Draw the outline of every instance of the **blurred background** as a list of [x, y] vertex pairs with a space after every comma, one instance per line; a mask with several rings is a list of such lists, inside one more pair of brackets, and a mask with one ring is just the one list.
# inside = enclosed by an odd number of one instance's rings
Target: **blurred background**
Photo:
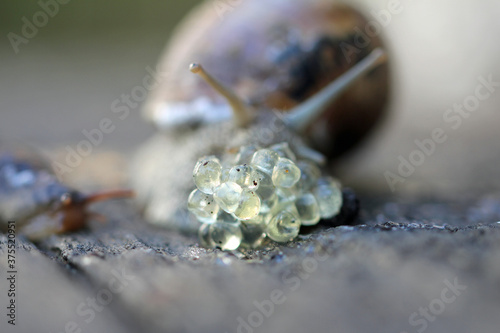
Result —
[[[393, 17], [383, 31], [391, 57], [394, 84], [389, 116], [364, 145], [337, 165], [337, 171], [344, 182], [362, 191], [391, 192], [386, 179], [387, 172], [398, 174], [399, 156], [407, 159], [417, 147], [413, 141], [430, 138], [434, 129], [443, 128], [448, 140], [437, 145], [435, 151], [402, 182], [397, 182], [394, 193], [399, 195], [429, 193], [448, 196], [493, 191], [500, 186], [499, 161], [500, 91], [494, 93], [454, 129], [443, 118], [443, 114], [456, 103], [461, 103], [475, 92], [479, 77], [488, 78], [491, 74], [494, 81], [500, 82], [500, 51], [499, 32], [500, 2], [493, 0], [470, 1], [466, 0], [400, 0], [402, 11]], [[97, 128], [102, 117], [112, 117], [111, 104], [143, 81], [148, 68], [154, 68], [174, 26], [198, 0], [170, 1], [149, 0], [140, 2], [127, 0], [85, 1], [72, 0], [59, 5], [58, 12], [30, 38], [14, 47], [9, 38], [9, 32], [21, 36], [25, 18], [32, 22], [34, 15], [42, 9], [37, 1], [23, 1], [5, 0], [0, 3], [0, 139], [5, 140], [21, 140], [36, 146], [56, 160], [62, 156], [66, 145], [75, 145], [84, 138], [82, 131]], [[130, 116], [116, 124], [116, 130], [104, 137], [103, 142], [73, 173], [67, 175], [67, 181], [84, 187], [113, 186], [126, 182], [127, 174], [123, 166], [129, 155], [155, 131], [142, 120], [138, 106], [131, 110]], [[390, 1], [380, 0], [356, 0], [351, 2], [372, 19], [375, 12], [386, 9]]]
[[[33, 23], [33, 16], [42, 9], [37, 1], [18, 1], [9, 0], [0, 2], [0, 115], [0, 138], [7, 141], [18, 140], [35, 146], [56, 161], [64, 161], [66, 144], [73, 147], [84, 138], [82, 131], [97, 128], [102, 117], [115, 118], [111, 111], [111, 104], [123, 94], [129, 94], [134, 87], [142, 84], [142, 80], [148, 74], [146, 67], [154, 68], [172, 30], [190, 8], [200, 1], [195, 0], [177, 1], [99, 1], [95, 0], [83, 1], [74, 0], [60, 5], [58, 13], [25, 44], [19, 44], [17, 54], [8, 37], [11, 32], [22, 36], [23, 16]], [[120, 121], [113, 133], [104, 137], [103, 141], [81, 165], [72, 172], [64, 175], [65, 181], [84, 188], [119, 185], [126, 181], [127, 175], [122, 153], [130, 155], [154, 130], [140, 117], [140, 106], [136, 106], [124, 121]]]

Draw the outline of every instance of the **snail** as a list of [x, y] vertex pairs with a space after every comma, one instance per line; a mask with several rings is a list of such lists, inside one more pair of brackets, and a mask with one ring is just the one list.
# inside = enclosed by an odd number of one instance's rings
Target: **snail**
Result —
[[[285, 112], [297, 106], [311, 97], [378, 47], [383, 47], [381, 39], [376, 35], [364, 33], [369, 23], [357, 10], [333, 0], [256, 0], [239, 2], [222, 17], [217, 15], [217, 7], [222, 1], [209, 1], [194, 10], [179, 26], [168, 44], [159, 64], [159, 71], [166, 74], [159, 86], [152, 91], [144, 109], [147, 118], [163, 131], [182, 130], [189, 126], [204, 125], [232, 118], [231, 110], [225, 99], [203, 82], [192, 76], [186, 75], [186, 68], [193, 62], [200, 63], [225, 85], [232, 88], [236, 94], [243, 97], [256, 109], [275, 109]], [[339, 156], [360, 142], [384, 114], [389, 88], [389, 71], [387, 64], [378, 67], [352, 84], [350, 88], [329, 105], [318, 121], [312, 123], [301, 133], [314, 148], [331, 157]]]
[[86, 195], [61, 183], [39, 156], [30, 149], [17, 146], [0, 149], [0, 229], [5, 230], [9, 221], [15, 221], [20, 233], [24, 235], [29, 239], [34, 241], [39, 240], [54, 234], [59, 234], [76, 231], [85, 227], [89, 219], [103, 220], [104, 217], [96, 213], [87, 211], [88, 206], [96, 202], [116, 198], [127, 198], [133, 196], [133, 192], [129, 190], [114, 190]]
[[[199, 229], [199, 224], [186, 209], [187, 198], [193, 189], [193, 168], [201, 157], [213, 156], [222, 159], [248, 146], [269, 147], [286, 142], [296, 156], [321, 166], [351, 149], [364, 138], [383, 116], [389, 89], [387, 57], [380, 39], [375, 36], [361, 47], [356, 42], [356, 28], [365, 26], [367, 22], [359, 12], [345, 5], [325, 0], [305, 1], [243, 1], [223, 17], [218, 17], [214, 7], [215, 2], [208, 2], [193, 11], [173, 36], [159, 66], [161, 72], [168, 73], [161, 84], [151, 93], [144, 109], [145, 117], [155, 124], [160, 131], [139, 150], [132, 165], [133, 185], [146, 219], [151, 223], [192, 232]], [[187, 68], [198, 75], [186, 75]]]

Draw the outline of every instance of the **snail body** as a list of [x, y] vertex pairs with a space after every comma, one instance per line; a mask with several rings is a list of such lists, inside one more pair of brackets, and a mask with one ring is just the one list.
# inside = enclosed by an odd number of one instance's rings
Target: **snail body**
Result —
[[[324, 166], [329, 159], [349, 149], [358, 142], [381, 117], [388, 90], [388, 73], [384, 52], [379, 49], [380, 41], [376, 38], [362, 50], [347, 57], [340, 46], [353, 39], [353, 28], [366, 22], [358, 12], [346, 6], [323, 0], [289, 2], [274, 0], [244, 2], [221, 20], [215, 16], [208, 3], [196, 10], [181, 26], [169, 45], [159, 69], [168, 73], [167, 78], [151, 95], [145, 107], [145, 115], [161, 130], [138, 153], [132, 166], [133, 184], [147, 220], [155, 224], [188, 231], [198, 230], [200, 224], [186, 210], [187, 197], [193, 188], [192, 170], [201, 156], [212, 156], [223, 159], [226, 154], [236, 152], [243, 146], [269, 147], [276, 144], [287, 143], [296, 156]], [[205, 80], [186, 74], [188, 66]], [[204, 65], [189, 64], [193, 59]]]
[[88, 212], [87, 208], [91, 203], [111, 198], [130, 197], [133, 192], [126, 190], [119, 190], [87, 195], [73, 189], [61, 183], [40, 157], [31, 150], [15, 146], [0, 150], [0, 229], [6, 229], [8, 221], [15, 221], [21, 230], [20, 232], [30, 239], [37, 240], [51, 235], [75, 231], [85, 227], [91, 217], [100, 218], [97, 214]]

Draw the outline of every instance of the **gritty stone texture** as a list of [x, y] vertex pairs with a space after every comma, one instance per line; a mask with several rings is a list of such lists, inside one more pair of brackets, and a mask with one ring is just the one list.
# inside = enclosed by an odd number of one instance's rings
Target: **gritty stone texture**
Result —
[[[358, 226], [330, 227], [323, 225], [305, 230], [296, 241], [280, 245], [271, 241], [261, 250], [242, 252], [225, 252], [200, 248], [194, 236], [154, 227], [144, 222], [131, 205], [123, 202], [102, 203], [95, 209], [111, 218], [106, 224], [91, 224], [88, 230], [69, 235], [55, 236], [34, 245], [20, 237], [19, 260], [19, 330], [61, 332], [68, 321], [75, 321], [84, 332], [104, 331], [113, 332], [238, 332], [238, 325], [244, 320], [254, 332], [416, 332], [420, 329], [430, 332], [495, 332], [500, 322], [496, 313], [500, 302], [500, 233], [497, 222], [500, 218], [500, 194], [476, 199], [450, 202], [431, 200], [409, 201], [386, 198], [364, 198]], [[89, 297], [96, 297], [102, 289], [108, 289], [117, 274], [122, 276], [124, 289], [112, 294], [112, 301], [88, 323], [77, 312], [78, 305]], [[1, 236], [0, 265], [5, 272], [5, 236]], [[264, 315], [258, 315], [257, 303], [267, 305]], [[19, 332], [7, 326], [1, 318], [2, 332]], [[268, 302], [272, 297], [279, 302], [271, 312]], [[0, 283], [0, 294], [6, 294], [5, 283]], [[430, 308], [427, 319], [418, 312]]]

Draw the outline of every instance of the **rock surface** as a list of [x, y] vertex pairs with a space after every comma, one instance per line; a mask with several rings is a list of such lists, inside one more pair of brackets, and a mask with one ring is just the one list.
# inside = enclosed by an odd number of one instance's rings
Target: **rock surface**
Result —
[[[66, 236], [54, 236], [38, 244], [32, 244], [18, 236], [18, 324], [15, 328], [6, 324], [5, 316], [0, 320], [2, 332], [29, 332], [33, 331], [62, 332], [73, 322], [84, 332], [305, 332], [495, 332], [500, 322], [496, 313], [500, 302], [500, 231], [498, 227], [500, 194], [452, 202], [430, 200], [409, 201], [374, 198], [364, 198], [358, 226], [320, 227], [309, 230], [295, 241], [282, 245], [270, 243], [263, 250], [231, 253], [200, 248], [195, 237], [155, 228], [143, 222], [131, 205], [123, 202], [103, 203], [96, 209], [111, 218], [106, 225], [92, 224], [88, 230]], [[6, 269], [6, 238], [3, 234], [0, 238], [0, 264], [3, 282]], [[6, 282], [0, 284], [0, 295], [6, 295]], [[96, 299], [95, 311], [91, 306], [92, 298]]]

